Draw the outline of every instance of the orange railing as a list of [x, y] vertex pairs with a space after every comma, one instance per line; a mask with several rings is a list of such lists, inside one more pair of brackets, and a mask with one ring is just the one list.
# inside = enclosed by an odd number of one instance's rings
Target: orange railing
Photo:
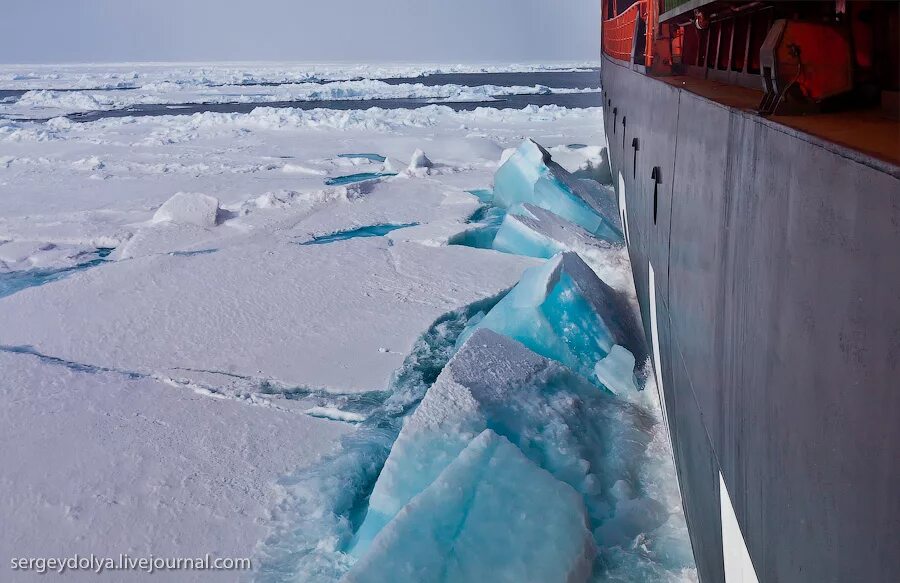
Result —
[[630, 62], [632, 58], [632, 51], [637, 19], [641, 18], [645, 22], [646, 38], [646, 51], [644, 63], [650, 67], [652, 56], [651, 50], [652, 44], [652, 35], [654, 26], [651, 20], [655, 19], [655, 15], [650, 14], [652, 0], [638, 0], [619, 15], [608, 15], [602, 24], [602, 41], [603, 53], [615, 59]]

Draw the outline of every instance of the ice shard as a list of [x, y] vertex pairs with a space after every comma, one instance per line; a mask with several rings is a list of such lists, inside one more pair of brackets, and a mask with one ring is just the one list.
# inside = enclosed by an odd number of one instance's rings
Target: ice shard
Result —
[[559, 253], [569, 250], [600, 249], [613, 249], [613, 244], [596, 238], [582, 228], [542, 208], [529, 204], [515, 206], [515, 211], [505, 215], [492, 241], [492, 247], [499, 251], [516, 254], [548, 259]]
[[[643, 338], [625, 299], [617, 292], [601, 281], [576, 253], [567, 252], [558, 255], [543, 265], [527, 270], [513, 290], [488, 312], [474, 329], [487, 328], [516, 340], [540, 355], [558, 361], [584, 377], [602, 385], [596, 367], [604, 367], [604, 361], [617, 344], [629, 351], [637, 363], [643, 363], [646, 357]], [[470, 335], [471, 331], [461, 337], [460, 344]], [[618, 365], [620, 361], [606, 361]]]
[[622, 235], [617, 223], [617, 210], [605, 201], [606, 193], [597, 185], [595, 189], [589, 181], [578, 179], [552, 160], [549, 152], [529, 138], [502, 164], [495, 174], [493, 203], [504, 208], [510, 208], [517, 204], [529, 204], [546, 209], [598, 236], [611, 241], [621, 240]]
[[487, 429], [469, 442], [456, 458], [443, 468], [439, 475], [378, 534], [367, 553], [343, 579], [344, 583], [466, 583], [476, 581], [490, 581], [514, 583], [573, 583], [586, 581], [591, 573], [595, 549], [581, 496], [569, 486], [540, 468], [506, 439]]

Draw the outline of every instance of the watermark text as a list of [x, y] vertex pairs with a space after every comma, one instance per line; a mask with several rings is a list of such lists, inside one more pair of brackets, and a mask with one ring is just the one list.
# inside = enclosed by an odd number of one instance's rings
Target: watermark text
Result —
[[133, 557], [127, 554], [121, 554], [116, 557], [105, 557], [92, 554], [86, 555], [77, 554], [65, 557], [13, 557], [10, 562], [11, 569], [15, 571], [30, 571], [40, 574], [52, 573], [63, 574], [70, 571], [89, 571], [99, 574], [108, 571], [140, 571], [149, 574], [159, 571], [186, 571], [190, 570], [213, 571], [243, 571], [252, 569], [251, 559], [244, 557], [240, 558], [228, 557], [215, 557], [207, 553], [198, 557], [161, 557], [152, 555], [139, 557]]

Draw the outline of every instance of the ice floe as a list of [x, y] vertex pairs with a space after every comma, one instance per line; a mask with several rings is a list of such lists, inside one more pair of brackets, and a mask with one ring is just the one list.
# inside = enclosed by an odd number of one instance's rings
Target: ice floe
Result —
[[[495, 296], [512, 286], [531, 261], [498, 253], [485, 256], [465, 247], [429, 247], [407, 242], [393, 243], [379, 237], [351, 239], [340, 244], [302, 246], [289, 241], [247, 239], [211, 254], [182, 257], [167, 254], [151, 255], [106, 264], [52, 284], [15, 294], [0, 303], [0, 318], [6, 323], [0, 331], [0, 344], [35, 345], [41, 352], [70, 360], [124, 369], [162, 372], [175, 368], [210, 368], [238, 374], [271, 378], [288, 385], [325, 388], [340, 392], [382, 390], [420, 333], [440, 315], [483, 298]], [[377, 349], [385, 344], [398, 348], [398, 353], [381, 353]]]
[[[6, 527], [0, 530], [0, 553], [12, 557], [34, 548], [59, 556], [117, 556], [125, 551], [133, 556], [245, 556], [265, 534], [275, 500], [273, 493], [278, 477], [313, 462], [321, 451], [352, 430], [350, 425], [231, 400], [207, 398], [185, 387], [111, 371], [66, 365], [23, 352], [0, 351], [2, 406], [0, 410], [0, 439], [7, 445], [0, 453], [4, 470], [0, 476], [0, 510]], [[158, 572], [162, 581], [195, 581], [191, 574]], [[121, 574], [114, 577], [118, 581], [138, 581], [142, 574]]]

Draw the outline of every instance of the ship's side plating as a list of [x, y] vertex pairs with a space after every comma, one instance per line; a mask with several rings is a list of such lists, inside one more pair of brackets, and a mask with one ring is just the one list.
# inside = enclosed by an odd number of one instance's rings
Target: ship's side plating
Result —
[[605, 125], [613, 174], [627, 218], [628, 243], [647, 338], [652, 340], [687, 518], [702, 581], [889, 581], [900, 573], [900, 190], [900, 169], [652, 79], [604, 56], [602, 64]]

